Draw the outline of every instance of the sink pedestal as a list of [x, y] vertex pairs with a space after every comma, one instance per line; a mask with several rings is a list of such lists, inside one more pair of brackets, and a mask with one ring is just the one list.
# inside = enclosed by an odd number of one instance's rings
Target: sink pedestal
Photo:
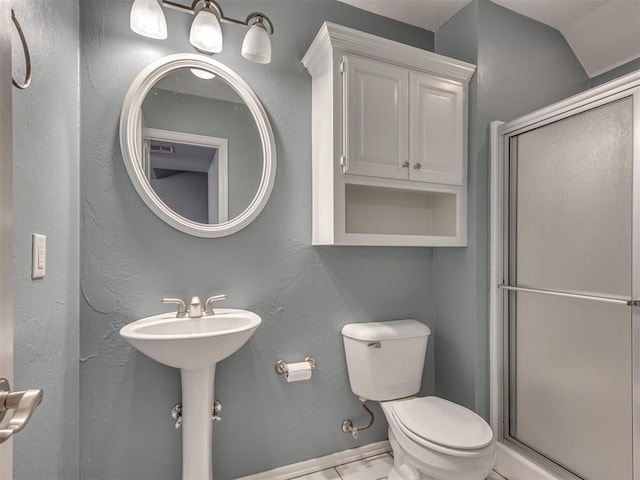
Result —
[[234, 353], [248, 341], [263, 320], [254, 313], [246, 310], [217, 308], [214, 314], [208, 314], [201, 317], [176, 317], [175, 311], [144, 318], [125, 325], [120, 330], [120, 335], [137, 349], [151, 358], [165, 365], [181, 369], [182, 396], [183, 480], [212, 480], [212, 420], [214, 379], [216, 364]]
[[213, 480], [212, 465], [212, 413], [214, 380], [216, 363], [209, 367], [198, 369], [181, 369], [182, 397], [182, 437], [183, 441], [182, 480]]

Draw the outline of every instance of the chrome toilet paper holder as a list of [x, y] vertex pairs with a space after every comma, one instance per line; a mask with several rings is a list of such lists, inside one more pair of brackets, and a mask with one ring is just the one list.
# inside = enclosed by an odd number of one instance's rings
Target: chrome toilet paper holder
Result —
[[[283, 375], [288, 375], [288, 363], [284, 360], [278, 360], [275, 365], [275, 370], [278, 374]], [[303, 361], [310, 364], [311, 370], [315, 370], [317, 365], [316, 361], [313, 357], [307, 356]]]

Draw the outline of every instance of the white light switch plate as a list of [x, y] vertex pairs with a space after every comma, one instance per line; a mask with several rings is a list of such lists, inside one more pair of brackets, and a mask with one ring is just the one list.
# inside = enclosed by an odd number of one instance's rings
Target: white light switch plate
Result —
[[39, 234], [32, 234], [32, 279], [39, 279], [44, 277], [46, 272], [46, 236]]

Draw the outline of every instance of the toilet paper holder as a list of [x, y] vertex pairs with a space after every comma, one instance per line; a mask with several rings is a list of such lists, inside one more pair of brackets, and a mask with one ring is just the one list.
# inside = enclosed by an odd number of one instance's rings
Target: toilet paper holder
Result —
[[[283, 375], [288, 375], [288, 363], [284, 360], [278, 360], [275, 365], [275, 370], [278, 374]], [[307, 356], [304, 361], [310, 364], [311, 370], [315, 370], [317, 364], [315, 359], [313, 357]]]

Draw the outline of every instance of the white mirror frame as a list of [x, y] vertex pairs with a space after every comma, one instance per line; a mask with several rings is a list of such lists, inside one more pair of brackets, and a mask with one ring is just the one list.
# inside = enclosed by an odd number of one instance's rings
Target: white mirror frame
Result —
[[[134, 80], [125, 97], [120, 120], [120, 141], [123, 159], [128, 174], [137, 192], [148, 207], [161, 219], [176, 229], [194, 236], [210, 238], [221, 237], [233, 234], [245, 227], [257, 217], [267, 203], [274, 185], [276, 170], [276, 148], [272, 129], [266, 113], [260, 101], [245, 81], [236, 73], [221, 63], [207, 57], [195, 54], [173, 54], [157, 60], [144, 69]], [[154, 85], [163, 77], [171, 72], [183, 68], [195, 68], [208, 71], [225, 80], [239, 95], [246, 104], [253, 116], [260, 136], [263, 154], [263, 162], [262, 177], [255, 197], [246, 209], [238, 216], [226, 222], [218, 224], [205, 224], [192, 221], [176, 213], [164, 203], [151, 186], [144, 173], [141, 160], [142, 142], [141, 109], [144, 99]]]

